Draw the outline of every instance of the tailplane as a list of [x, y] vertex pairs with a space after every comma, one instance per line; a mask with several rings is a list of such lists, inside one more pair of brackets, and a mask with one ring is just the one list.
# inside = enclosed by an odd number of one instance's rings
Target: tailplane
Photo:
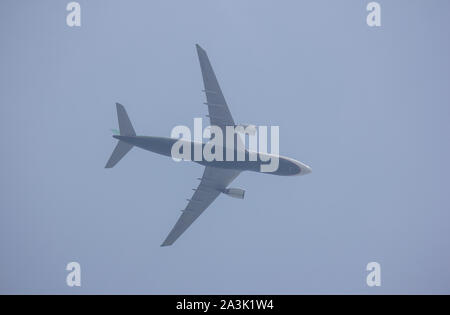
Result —
[[[120, 134], [122, 136], [137, 136], [134, 129], [129, 118], [125, 109], [120, 103], [116, 103], [117, 112]], [[134, 146], [130, 144], [123, 141], [119, 140], [105, 167], [106, 168], [111, 168], [117, 164], [132, 148]]]

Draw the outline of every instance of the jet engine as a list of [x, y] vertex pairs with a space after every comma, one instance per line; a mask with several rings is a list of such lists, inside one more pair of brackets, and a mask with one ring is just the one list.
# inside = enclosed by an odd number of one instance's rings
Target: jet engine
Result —
[[231, 197], [240, 199], [244, 199], [245, 191], [245, 190], [237, 188], [228, 188], [221, 191], [225, 194]]

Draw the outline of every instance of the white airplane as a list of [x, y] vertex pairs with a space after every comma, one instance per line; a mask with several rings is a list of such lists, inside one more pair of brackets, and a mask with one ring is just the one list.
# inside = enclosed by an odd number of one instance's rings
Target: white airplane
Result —
[[[221, 193], [237, 198], [244, 199], [245, 190], [227, 187], [242, 171], [250, 171], [261, 172], [261, 165], [267, 163], [268, 158], [273, 158], [273, 155], [259, 153], [260, 158], [252, 162], [248, 157], [252, 152], [245, 149], [245, 161], [219, 161], [215, 160], [209, 161], [203, 158], [199, 161], [191, 160], [205, 166], [203, 175], [200, 179], [200, 183], [193, 194], [178, 220], [161, 246], [168, 246], [173, 244], [186, 230], [211, 204]], [[119, 135], [112, 135], [119, 141], [105, 167], [110, 169], [135, 146], [150, 151], [167, 156], [172, 156], [172, 146], [179, 140], [174, 138], [143, 136], [137, 136], [124, 107], [116, 102], [119, 126]], [[211, 126], [219, 126], [225, 135], [227, 126], [236, 126], [221, 90], [205, 50], [196, 45], [202, 73], [208, 109]], [[276, 156], [279, 161], [277, 170], [273, 172], [266, 172], [265, 174], [279, 175], [283, 176], [304, 175], [311, 172], [311, 168], [305, 164], [288, 157]], [[194, 142], [190, 142], [192, 152], [194, 152]], [[236, 136], [236, 143], [240, 139]], [[234, 154], [237, 155], [236, 148]]]

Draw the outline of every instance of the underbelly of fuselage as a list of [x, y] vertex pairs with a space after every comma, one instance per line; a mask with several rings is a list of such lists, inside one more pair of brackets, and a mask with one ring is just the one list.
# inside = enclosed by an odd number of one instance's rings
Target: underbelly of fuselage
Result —
[[[227, 156], [225, 147], [222, 148], [222, 154], [217, 154], [214, 159], [208, 159], [204, 156], [203, 152], [205, 145], [204, 143], [196, 143], [189, 141], [185, 141], [184, 146], [180, 146], [179, 154], [183, 155], [183, 150], [190, 150], [183, 157], [184, 160], [192, 161], [202, 165], [207, 166], [245, 171], [261, 172], [261, 165], [270, 163], [271, 162], [261, 160], [259, 155], [256, 155], [256, 161], [251, 159], [250, 154], [247, 150], [238, 154], [238, 150], [233, 150], [233, 160], [230, 159], [229, 154]], [[139, 136], [114, 136], [115, 138], [143, 149], [159, 154], [177, 159], [172, 156], [172, 151], [173, 145], [179, 140], [177, 139], [161, 137]], [[293, 175], [291, 170], [284, 165], [288, 162], [280, 158], [280, 165], [274, 172], [268, 172], [268, 174], [279, 175]], [[215, 153], [213, 149], [211, 153]]]

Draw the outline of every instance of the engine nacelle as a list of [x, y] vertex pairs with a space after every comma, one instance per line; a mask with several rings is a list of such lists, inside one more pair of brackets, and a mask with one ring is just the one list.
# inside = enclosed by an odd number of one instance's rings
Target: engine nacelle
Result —
[[231, 197], [240, 199], [244, 199], [245, 191], [245, 190], [237, 188], [227, 188], [229, 189], [224, 189], [222, 192], [227, 195]]
[[[240, 124], [235, 127], [242, 127], [246, 133], [248, 133], [250, 135], [255, 135], [257, 130], [257, 126], [256, 125], [248, 124]], [[241, 132], [242, 134], [245, 132]]]

